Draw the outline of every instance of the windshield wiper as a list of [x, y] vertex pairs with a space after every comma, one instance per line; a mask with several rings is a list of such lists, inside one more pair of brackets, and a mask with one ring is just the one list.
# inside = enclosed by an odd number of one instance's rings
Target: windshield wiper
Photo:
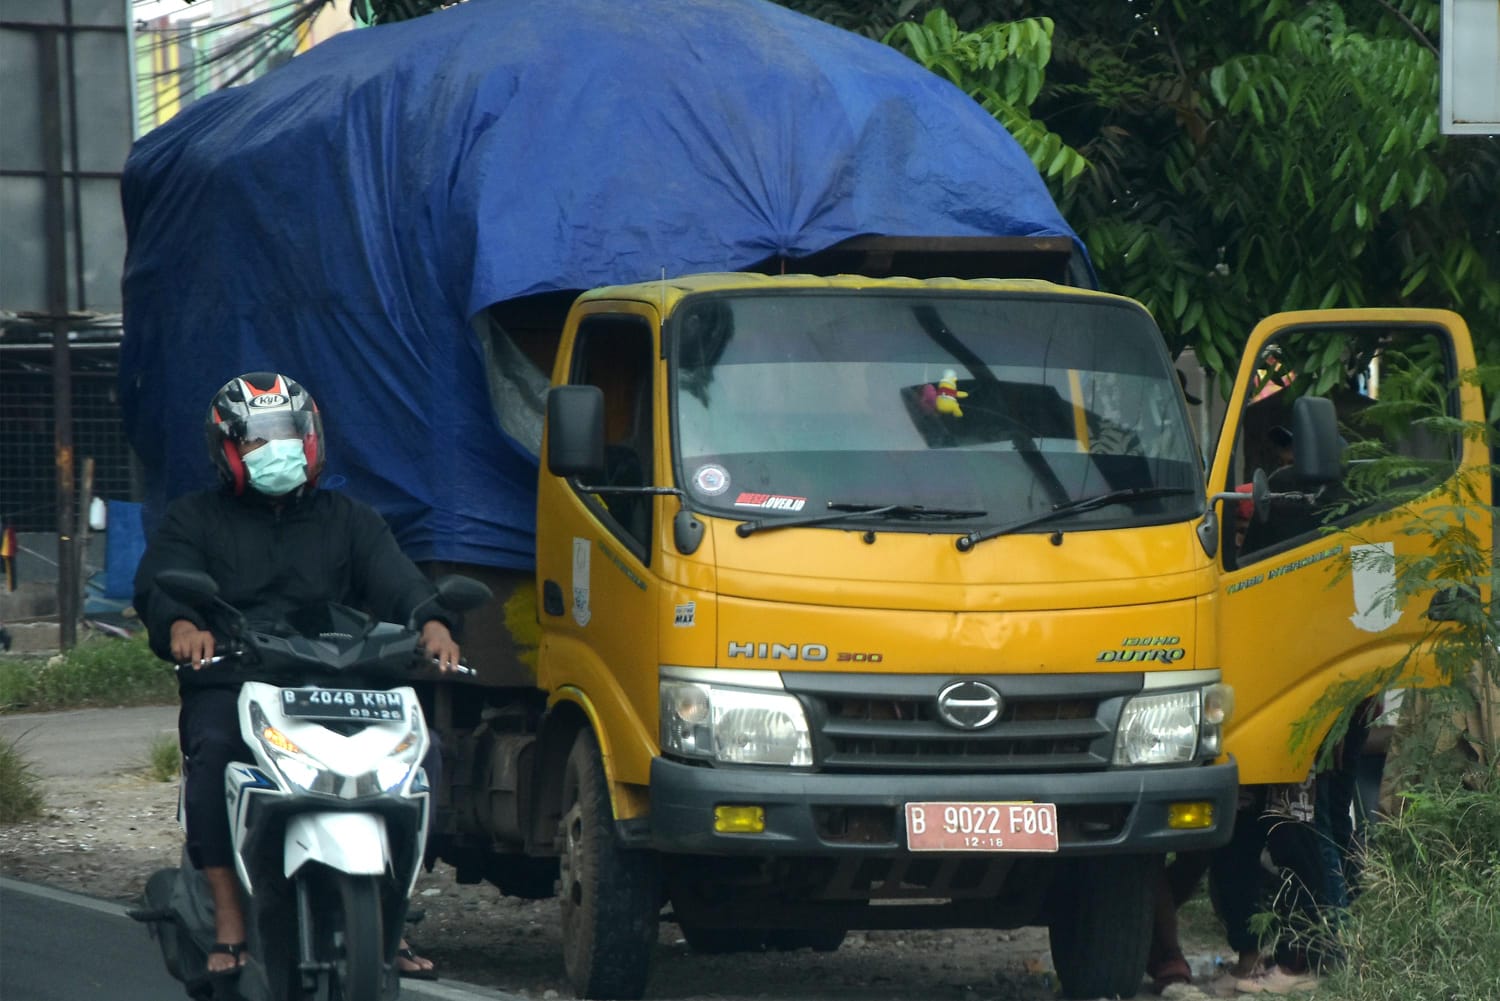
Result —
[[972, 532], [958, 538], [956, 544], [960, 552], [967, 552], [979, 543], [1059, 518], [1094, 510], [1117, 503], [1129, 503], [1140, 500], [1173, 496], [1184, 496], [1196, 493], [1193, 489], [1170, 487], [1145, 487], [1115, 490], [1054, 505], [1051, 509], [1006, 525], [982, 531]]
[[957, 509], [908, 504], [881, 505], [849, 502], [829, 502], [827, 507], [831, 513], [790, 519], [757, 519], [737, 524], [735, 531], [741, 537], [746, 537], [759, 530], [809, 526], [855, 519], [859, 516], [911, 520], [941, 520], [983, 517], [988, 511], [973, 509]]

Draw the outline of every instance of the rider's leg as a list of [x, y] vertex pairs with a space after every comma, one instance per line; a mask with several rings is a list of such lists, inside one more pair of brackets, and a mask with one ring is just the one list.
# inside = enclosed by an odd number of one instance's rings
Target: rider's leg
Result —
[[[225, 770], [231, 761], [251, 760], [249, 750], [240, 738], [236, 688], [204, 688], [183, 692], [179, 723], [179, 740], [185, 757], [184, 800], [188, 854], [193, 864], [202, 870], [213, 897], [217, 943], [243, 945], [246, 935], [224, 795]], [[218, 951], [207, 956], [210, 972], [229, 970], [242, 962], [242, 957]]]
[[[246, 932], [240, 902], [238, 878], [233, 868], [225, 866], [205, 866], [202, 871], [211, 891], [214, 907], [215, 935], [216, 943], [237, 944], [246, 942]], [[209, 972], [223, 972], [233, 969], [243, 961], [244, 957], [222, 952], [208, 954], [207, 963]]]

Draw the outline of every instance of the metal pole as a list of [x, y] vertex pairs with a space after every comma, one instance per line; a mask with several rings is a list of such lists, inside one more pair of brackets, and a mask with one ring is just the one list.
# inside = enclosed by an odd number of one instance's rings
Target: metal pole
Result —
[[47, 245], [48, 307], [52, 325], [52, 357], [54, 440], [57, 475], [58, 574], [57, 591], [60, 647], [66, 651], [76, 645], [80, 598], [73, 534], [76, 526], [74, 495], [74, 466], [71, 401], [66, 240], [61, 71], [59, 55], [59, 30], [48, 26], [38, 32], [42, 106], [42, 132], [45, 178], [45, 218]]

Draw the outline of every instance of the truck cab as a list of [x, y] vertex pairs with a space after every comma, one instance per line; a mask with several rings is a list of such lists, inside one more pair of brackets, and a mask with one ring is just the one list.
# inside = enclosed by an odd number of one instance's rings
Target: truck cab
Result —
[[[548, 694], [550, 718], [577, 721], [566, 769], [588, 768], [608, 792], [608, 814], [589, 815], [581, 778], [563, 778], [559, 814], [581, 811], [561, 854], [563, 910], [586, 924], [589, 896], [603, 892], [585, 833], [593, 823], [651, 877], [691, 944], [717, 950], [771, 939], [829, 945], [853, 927], [1050, 925], [1064, 988], [1083, 997], [1134, 987], [1144, 966], [1152, 874], [1164, 852], [1212, 847], [1228, 839], [1239, 775], [1222, 742], [1233, 695], [1223, 682], [1215, 617], [1217, 570], [1200, 537], [1210, 507], [1178, 380], [1147, 311], [1124, 298], [1033, 280], [884, 279], [723, 274], [598, 290], [581, 297], [568, 321], [554, 370], [538, 504], [539, 687]], [[591, 929], [600, 939], [619, 934], [616, 922]]]
[[[1482, 414], [1480, 395], [1457, 379], [1474, 362], [1462, 319], [1434, 310], [1324, 311], [1273, 316], [1253, 331], [1210, 457], [1199, 451], [1180, 381], [1148, 312], [1131, 300], [1045, 279], [930, 279], [721, 273], [590, 290], [572, 303], [555, 349], [538, 480], [536, 576], [500, 589], [507, 657], [480, 655], [481, 685], [436, 688], [431, 716], [454, 761], [438, 797], [441, 852], [467, 881], [486, 877], [516, 896], [560, 896], [565, 968], [580, 997], [640, 997], [662, 919], [674, 920], [697, 952], [837, 946], [855, 928], [1047, 926], [1062, 991], [1071, 998], [1134, 993], [1146, 963], [1154, 879], [1166, 853], [1223, 845], [1243, 786], [1303, 781], [1331, 718], [1312, 709], [1334, 684], [1380, 690], [1397, 662], [1419, 683], [1432, 618], [1393, 602], [1394, 560], [1419, 554], [1424, 542], [1402, 530], [1415, 511], [1460, 518], [1449, 506], [1487, 457], [1444, 422]], [[1426, 401], [1437, 422], [1389, 421], [1375, 404], [1397, 395]], [[1368, 481], [1361, 469], [1377, 451], [1401, 458], [1399, 483]]]

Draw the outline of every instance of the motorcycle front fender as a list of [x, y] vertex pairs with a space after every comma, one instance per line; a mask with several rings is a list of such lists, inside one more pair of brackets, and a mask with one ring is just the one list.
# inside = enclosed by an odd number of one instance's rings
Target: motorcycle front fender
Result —
[[311, 861], [337, 871], [359, 875], [380, 875], [386, 872], [392, 862], [385, 819], [375, 814], [352, 812], [312, 812], [297, 814], [289, 818], [286, 825], [283, 854], [285, 875], [289, 878]]

